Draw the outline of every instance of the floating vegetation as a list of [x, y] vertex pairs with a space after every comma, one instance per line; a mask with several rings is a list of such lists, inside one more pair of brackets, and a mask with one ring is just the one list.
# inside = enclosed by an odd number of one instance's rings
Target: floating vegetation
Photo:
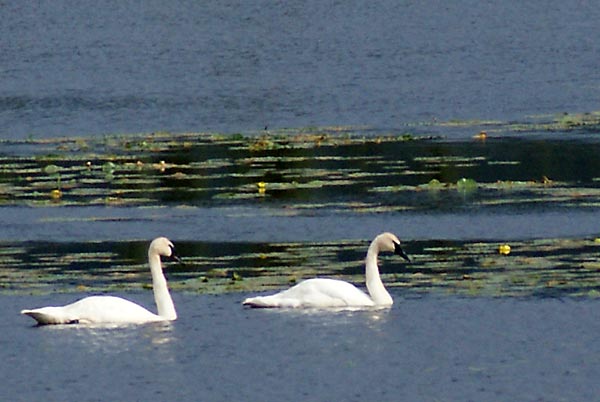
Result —
[[545, 115], [532, 116], [524, 121], [518, 122], [508, 122], [489, 120], [452, 120], [433, 123], [430, 125], [445, 128], [452, 128], [471, 129], [473, 139], [479, 141], [485, 141], [489, 139], [526, 133], [546, 133], [550, 132], [563, 133], [596, 132], [597, 134], [600, 129], [600, 110], [586, 113], [568, 113]]
[[[0, 205], [22, 206], [157, 205], [194, 205], [205, 206], [231, 204], [283, 206], [304, 211], [326, 205], [361, 213], [426, 209], [450, 210], [471, 205], [479, 207], [524, 207], [533, 206], [595, 208], [600, 207], [600, 144], [542, 140], [500, 140], [487, 137], [486, 142], [444, 142], [439, 139], [410, 133], [367, 134], [349, 127], [321, 128], [271, 131], [254, 136], [195, 133], [157, 133], [146, 135], [108, 136], [98, 139], [65, 138], [61, 139], [0, 143], [0, 201]], [[499, 126], [506, 130], [508, 126], [492, 122], [454, 122], [451, 126], [462, 127], [477, 123]], [[24, 149], [27, 155], [12, 155], [11, 151]], [[585, 126], [591, 126], [593, 119], [585, 118]], [[357, 199], [362, 203], [359, 209], [355, 207]]]
[[[509, 244], [493, 242], [413, 241], [405, 246], [413, 262], [408, 264], [391, 255], [380, 255], [381, 271], [385, 285], [403, 295], [427, 293], [493, 297], [598, 297], [600, 293], [600, 247], [597, 239], [537, 239]], [[200, 293], [255, 292], [276, 290], [310, 277], [336, 277], [364, 286], [364, 255], [367, 241], [342, 241], [321, 243], [228, 243], [180, 242], [176, 245], [185, 264], [166, 263], [170, 286], [176, 291]], [[2, 244], [0, 256], [0, 283], [2, 292], [37, 294], [59, 292], [99, 292], [144, 290], [150, 287], [151, 279], [145, 263], [145, 242], [106, 243], [48, 243]]]
[[471, 192], [476, 190], [478, 185], [476, 181], [472, 179], [462, 178], [457, 181], [456, 186], [457, 190], [463, 192]]
[[[253, 135], [228, 135], [197, 133], [157, 133], [146, 135], [108, 136], [98, 139], [72, 138], [0, 142], [0, 206], [90, 206], [101, 205], [133, 207], [242, 205], [246, 207], [266, 206], [285, 217], [331, 210], [360, 214], [398, 213], [419, 210], [443, 212], [470, 209], [600, 208], [600, 142], [574, 142], [546, 139], [497, 139], [503, 133], [539, 132], [545, 130], [585, 130], [586, 134], [598, 132], [599, 113], [535, 118], [533, 122], [513, 124], [489, 121], [449, 122], [442, 126], [470, 132], [465, 141], [446, 142], [434, 136], [411, 133], [367, 133], [365, 128], [336, 127], [270, 131]], [[407, 293], [437, 292], [466, 295], [503, 296], [600, 296], [600, 266], [598, 258], [600, 239], [558, 239], [500, 242], [420, 241], [410, 242], [411, 265], [383, 255], [384, 282]], [[177, 244], [186, 266], [173, 266], [167, 272], [174, 290], [207, 293], [258, 291], [280, 289], [305, 278], [315, 276], [334, 276], [362, 284], [365, 242], [267, 244], [239, 243], [224, 244], [196, 243]], [[0, 249], [0, 285], [4, 291], [35, 293], [143, 289], [151, 283], [145, 263], [145, 243], [127, 242], [123, 243], [44, 243], [4, 244]]]

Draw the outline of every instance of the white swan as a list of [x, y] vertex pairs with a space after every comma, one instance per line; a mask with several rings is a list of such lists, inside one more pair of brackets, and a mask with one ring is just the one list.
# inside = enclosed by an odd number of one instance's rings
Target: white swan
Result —
[[320, 278], [309, 279], [301, 282], [291, 288], [273, 295], [252, 297], [244, 300], [242, 304], [246, 306], [268, 308], [277, 307], [288, 308], [359, 307], [382, 306], [391, 306], [393, 301], [383, 284], [380, 278], [377, 262], [377, 257], [380, 251], [389, 251], [399, 255], [410, 262], [409, 257], [405, 254], [400, 245], [400, 241], [394, 234], [386, 232], [378, 235], [371, 243], [367, 251], [365, 272], [366, 276], [366, 284], [369, 295], [358, 289], [352, 284], [339, 280]]
[[128, 323], [139, 323], [176, 320], [177, 316], [175, 308], [167, 286], [167, 282], [162, 270], [160, 256], [170, 257], [174, 259], [179, 260], [174, 254], [174, 247], [171, 241], [164, 237], [160, 237], [153, 240], [149, 246], [148, 255], [149, 263], [152, 276], [154, 296], [158, 311], [157, 315], [134, 303], [122, 298], [111, 296], [93, 296], [87, 297], [68, 305], [57, 307], [46, 307], [29, 310], [22, 310], [21, 314], [27, 315], [35, 319], [40, 325], [51, 324], [73, 324], [77, 323], [84, 324], [109, 323], [123, 324]]

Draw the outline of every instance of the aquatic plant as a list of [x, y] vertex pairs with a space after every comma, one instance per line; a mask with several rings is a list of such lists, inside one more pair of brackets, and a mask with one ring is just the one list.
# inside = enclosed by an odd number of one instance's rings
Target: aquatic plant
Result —
[[[390, 256], [382, 256], [381, 263], [384, 268], [382, 276], [386, 286], [404, 294], [457, 294], [467, 296], [517, 297], [530, 296], [597, 297], [600, 293], [600, 264], [597, 260], [598, 242], [593, 238], [570, 239], [513, 240], [510, 245], [498, 242], [433, 240], [409, 242], [412, 264], [405, 264]], [[177, 291], [200, 293], [248, 292], [282, 289], [299, 280], [316, 276], [334, 277], [360, 284], [364, 281], [364, 255], [365, 241], [349, 241], [310, 243], [222, 243], [190, 242], [180, 244], [179, 254], [183, 256], [185, 265], [168, 271], [170, 287]], [[0, 263], [3, 268], [0, 274], [0, 292], [22, 293], [79, 292], [139, 290], [148, 285], [142, 242], [62, 243], [7, 243], [0, 246]]]
[[[140, 206], [161, 203], [193, 205], [211, 205], [224, 202], [262, 205], [286, 202], [286, 208], [301, 211], [325, 207], [363, 213], [375, 213], [416, 209], [452, 209], [471, 204], [483, 207], [542, 205], [583, 208], [600, 206], [600, 193], [598, 175], [600, 162], [593, 156], [600, 153], [599, 144], [570, 144], [545, 140], [519, 141], [518, 147], [511, 141], [487, 140], [485, 144], [467, 142], [447, 142], [403, 132], [371, 135], [345, 127], [279, 130], [257, 135], [233, 135], [202, 133], [158, 133], [123, 136], [107, 136], [99, 140], [71, 138], [36, 140], [27, 140], [27, 156], [0, 156], [1, 169], [0, 184], [5, 195], [3, 205], [43, 205], [60, 200], [60, 205], [119, 205]], [[25, 146], [24, 142], [3, 143], [4, 148]], [[563, 156], [578, 154], [582, 158], [568, 159]]]

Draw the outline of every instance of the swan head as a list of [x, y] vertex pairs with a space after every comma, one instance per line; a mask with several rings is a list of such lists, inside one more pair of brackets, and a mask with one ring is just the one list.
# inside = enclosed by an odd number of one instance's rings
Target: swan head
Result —
[[149, 247], [149, 254], [155, 254], [173, 259], [179, 262], [181, 260], [175, 254], [175, 247], [171, 241], [165, 237], [158, 237], [152, 241]]
[[389, 232], [386, 232], [379, 235], [375, 238], [374, 243], [378, 245], [379, 251], [388, 251], [400, 256], [409, 262], [411, 261], [407, 254], [402, 249], [400, 240], [394, 234]]

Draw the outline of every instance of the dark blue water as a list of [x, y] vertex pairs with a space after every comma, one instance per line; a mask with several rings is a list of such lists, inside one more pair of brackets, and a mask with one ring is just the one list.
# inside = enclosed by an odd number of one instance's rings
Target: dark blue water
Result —
[[[68, 136], [100, 136], [113, 133], [209, 131], [253, 133], [268, 128], [351, 125], [370, 128], [371, 132], [434, 130], [419, 123], [436, 121], [474, 119], [523, 122], [541, 115], [599, 110], [600, 9], [594, 2], [380, 1], [161, 1], [59, 2], [0, 2], [0, 140]], [[244, 310], [240, 305], [243, 294], [216, 295], [174, 294], [180, 319], [172, 324], [111, 328], [34, 328], [30, 319], [17, 314], [22, 308], [71, 302], [73, 288], [56, 288], [56, 295], [0, 295], [0, 401], [54, 400], [104, 401], [109, 400], [207, 400], [417, 401], [598, 400], [600, 367], [599, 333], [598, 300], [433, 297], [406, 299], [399, 288], [392, 291], [397, 304], [388, 312], [317, 313]], [[513, 211], [438, 213], [348, 214], [322, 210], [296, 216], [283, 208], [164, 208], [158, 203], [147, 208], [59, 207], [2, 207], [0, 241], [128, 241], [166, 234], [174, 240], [238, 242], [322, 241], [371, 238], [382, 230], [393, 230], [406, 239], [514, 239], [597, 236], [597, 210], [535, 210], [523, 217]], [[472, 137], [471, 130], [445, 129], [447, 137]], [[124, 295], [152, 307], [150, 293]]]
[[[171, 324], [145, 325], [120, 328], [68, 327], [31, 327], [33, 320], [13, 313], [21, 308], [53, 301], [71, 301], [75, 295], [58, 295], [32, 298], [5, 296], [0, 301], [0, 350], [1, 400], [14, 401], [53, 400], [101, 401], [110, 400], [185, 400], [230, 401], [234, 400], [387, 401], [435, 400], [440, 401], [595, 401], [600, 393], [600, 351], [597, 337], [600, 327], [598, 303], [592, 300], [522, 299], [461, 299], [456, 297], [404, 299], [399, 291], [393, 291], [396, 303], [391, 310], [358, 312], [290, 312], [242, 309], [239, 303], [244, 295], [208, 296], [174, 294], [181, 319]], [[143, 304], [151, 305], [150, 294], [128, 295]]]
[[392, 231], [406, 240], [432, 239], [493, 241], [498, 240], [522, 240], [540, 238], [580, 238], [597, 236], [600, 212], [596, 210], [572, 210], [538, 211], [524, 213], [504, 212], [490, 214], [486, 212], [442, 213], [409, 213], [353, 214], [324, 211], [314, 214], [288, 215], [282, 209], [230, 208], [119, 208], [103, 207], [43, 208], [3, 207], [1, 241], [63, 241], [67, 242], [147, 240], [165, 234], [175, 241], [242, 242], [323, 242], [345, 239], [370, 239], [385, 230]]
[[30, 3], [12, 2], [0, 4], [0, 38], [0, 138], [46, 137], [158, 131], [202, 131], [249, 132], [269, 127], [300, 127], [318, 125], [361, 125], [383, 130], [431, 120], [466, 119], [524, 120], [533, 115], [598, 110], [600, 75], [598, 68], [600, 9], [592, 2], [535, 1], [514, 3], [479, 1], [442, 2], [380, 1], [304, 1], [162, 1], [69, 2], [59, 1]]

